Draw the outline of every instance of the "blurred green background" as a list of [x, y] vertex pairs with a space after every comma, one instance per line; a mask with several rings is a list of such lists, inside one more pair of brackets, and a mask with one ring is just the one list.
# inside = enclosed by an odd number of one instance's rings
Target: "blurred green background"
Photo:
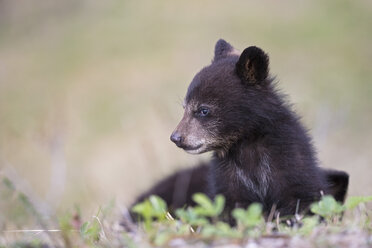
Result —
[[[85, 209], [90, 210], [113, 199], [121, 206], [127, 206], [137, 195], [159, 179], [182, 167], [189, 167], [211, 155], [193, 156], [185, 153], [169, 141], [169, 137], [182, 115], [181, 103], [188, 85], [195, 73], [211, 61], [215, 42], [220, 38], [224, 38], [240, 50], [255, 44], [270, 54], [271, 73], [277, 76], [280, 88], [288, 94], [295, 110], [300, 113], [314, 140], [322, 166], [345, 170], [351, 174], [350, 195], [372, 195], [372, 70], [372, 1], [335, 0], [331, 1], [246, 1], [242, 0], [224, 1], [121, 1], [117, 0], [99, 1], [65, 1], [0, 0], [0, 173], [8, 177], [35, 202], [40, 210], [48, 214], [62, 211], [76, 204]], [[2, 196], [0, 208], [11, 207], [10, 199]]]

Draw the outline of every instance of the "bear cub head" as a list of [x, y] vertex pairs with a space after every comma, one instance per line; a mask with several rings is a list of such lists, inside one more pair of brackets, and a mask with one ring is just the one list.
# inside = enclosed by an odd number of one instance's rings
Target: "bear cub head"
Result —
[[211, 64], [195, 75], [189, 87], [183, 104], [184, 110], [183, 117], [170, 138], [177, 146], [192, 154], [197, 154], [209, 151], [215, 151], [222, 154], [226, 153], [240, 139], [250, 137], [259, 131], [262, 123], [266, 123], [273, 106], [281, 104], [279, 98], [275, 97], [274, 91], [271, 85], [272, 80], [269, 76], [269, 57], [262, 49], [252, 46], [245, 49], [241, 54], [228, 43], [221, 39], [215, 45], [214, 57]]

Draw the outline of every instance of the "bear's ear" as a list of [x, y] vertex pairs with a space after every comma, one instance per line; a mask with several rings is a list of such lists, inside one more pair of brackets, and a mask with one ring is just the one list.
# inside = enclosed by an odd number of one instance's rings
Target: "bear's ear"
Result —
[[349, 181], [349, 176], [346, 172], [342, 171], [332, 170], [323, 170], [325, 174], [326, 179], [329, 185], [329, 193], [338, 201], [343, 203], [346, 197]]
[[217, 61], [228, 56], [229, 55], [234, 54], [238, 54], [238, 51], [227, 42], [225, 40], [221, 39], [219, 40], [218, 40], [215, 46], [213, 63], [214, 62]]
[[268, 77], [269, 65], [269, 58], [267, 54], [261, 49], [254, 46], [252, 46], [245, 49], [240, 56], [239, 60], [236, 64], [236, 72], [239, 77], [246, 83], [251, 84], [255, 84], [259, 83], [263, 81]]

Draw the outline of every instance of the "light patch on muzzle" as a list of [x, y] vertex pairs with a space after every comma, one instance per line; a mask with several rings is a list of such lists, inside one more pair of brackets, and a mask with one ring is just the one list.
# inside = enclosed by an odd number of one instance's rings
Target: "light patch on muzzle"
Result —
[[208, 133], [198, 120], [194, 116], [194, 108], [193, 104], [189, 104], [185, 106], [185, 110], [184, 115], [182, 119], [172, 134], [171, 139], [177, 146], [183, 149], [187, 152], [193, 154], [197, 154], [205, 152], [208, 149], [206, 140], [207, 142]]

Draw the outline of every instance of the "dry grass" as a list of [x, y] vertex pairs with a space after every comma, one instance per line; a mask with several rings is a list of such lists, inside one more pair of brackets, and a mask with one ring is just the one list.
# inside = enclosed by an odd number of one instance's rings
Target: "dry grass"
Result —
[[[0, 238], [0, 247], [28, 247], [32, 248], [41, 247], [172, 247], [272, 247], [276, 248], [287, 247], [301, 248], [314, 247], [355, 247], [362, 248], [372, 246], [372, 226], [371, 209], [362, 204], [355, 208], [348, 207], [342, 218], [335, 212], [320, 222], [316, 221], [316, 216], [310, 217], [296, 216], [297, 222], [291, 227], [278, 219], [264, 222], [261, 216], [253, 222], [256, 217], [243, 217], [250, 219], [250, 225], [246, 226], [237, 218], [238, 225], [232, 228], [228, 227], [220, 228], [221, 224], [214, 216], [209, 220], [211, 224], [190, 225], [186, 219], [171, 216], [167, 213], [167, 218], [160, 217], [156, 220], [151, 220], [150, 225], [133, 223], [126, 209], [119, 210], [113, 202], [101, 208], [94, 214], [85, 220], [79, 208], [59, 216], [47, 219], [38, 212], [35, 207], [23, 193], [16, 190], [8, 179], [3, 177], [2, 182], [7, 191], [1, 190], [1, 194], [8, 193], [13, 200], [13, 206], [18, 207], [18, 213], [23, 213], [22, 222], [9, 224], [2, 227]], [[199, 215], [199, 221], [204, 216]]]

